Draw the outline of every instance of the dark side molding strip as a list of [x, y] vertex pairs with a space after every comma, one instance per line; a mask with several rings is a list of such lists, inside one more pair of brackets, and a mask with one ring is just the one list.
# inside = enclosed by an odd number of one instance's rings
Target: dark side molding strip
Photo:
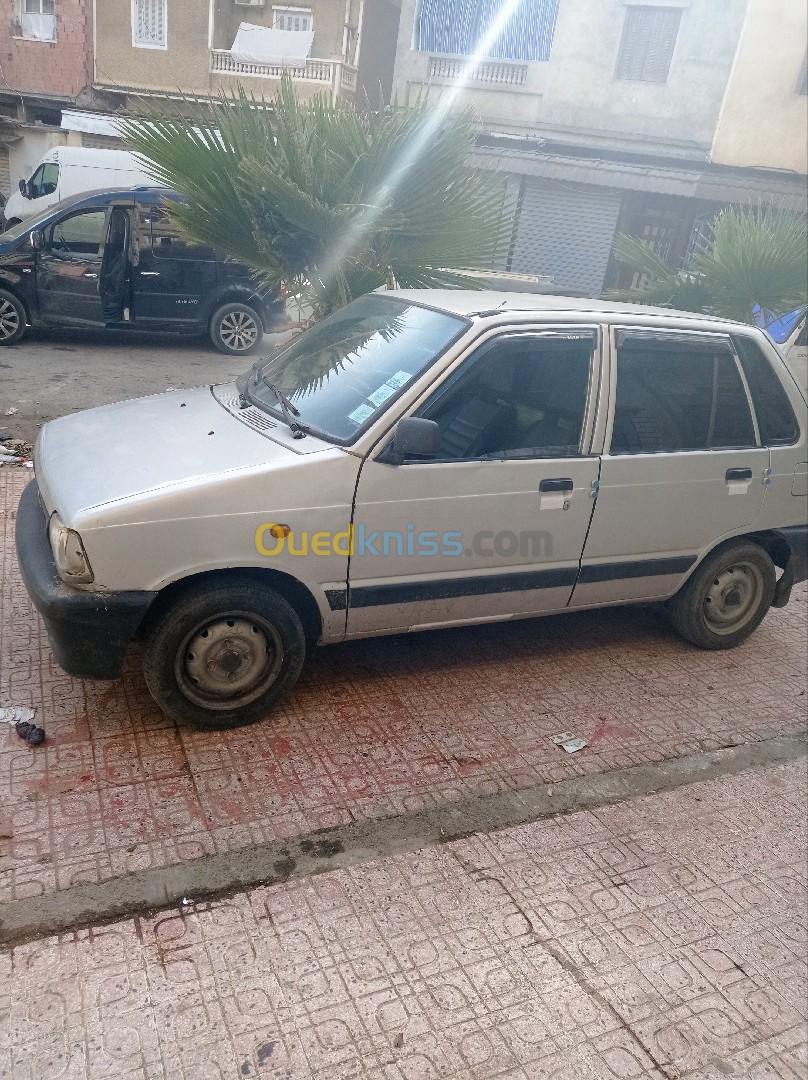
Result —
[[686, 573], [696, 561], [695, 557], [684, 556], [659, 559], [651, 559], [635, 561], [584, 565], [581, 569], [577, 584], [584, 584], [616, 580], [658, 576], [665, 576]]
[[[353, 587], [350, 591], [350, 608], [360, 608], [393, 605], [476, 596], [554, 588], [571, 588], [577, 584], [685, 573], [696, 561], [695, 557], [676, 557], [584, 566], [580, 571], [577, 566], [532, 571]], [[332, 611], [345, 610], [347, 601], [347, 591], [340, 589], [325, 592]]]

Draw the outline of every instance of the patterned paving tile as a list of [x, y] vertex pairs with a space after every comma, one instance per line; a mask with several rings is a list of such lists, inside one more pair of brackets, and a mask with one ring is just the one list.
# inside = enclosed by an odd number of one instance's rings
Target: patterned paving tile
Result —
[[[428, 1078], [535, 1080], [724, 1080], [804, 1080], [808, 1063], [806, 936], [806, 765], [799, 763], [704, 783], [596, 811], [533, 824], [202, 904], [35, 942], [0, 953], [0, 1074], [10, 1080], [130, 1078], [141, 1080], [310, 1080], [424, 1080]], [[737, 865], [724, 858], [728, 843], [746, 854]]]
[[[354, 643], [316, 652], [293, 696], [263, 723], [225, 735], [178, 728], [152, 704], [133, 654], [123, 678], [111, 683], [84, 683], [67, 677], [54, 665], [42, 627], [24, 592], [12, 548], [16, 502], [30, 473], [0, 468], [0, 538], [3, 546], [0, 588], [0, 702], [35, 706], [49, 740], [33, 752], [7, 728], [0, 729], [0, 797], [6, 812], [0, 842], [0, 902], [115, 876], [361, 820], [407, 813], [473, 796], [551, 782], [799, 730], [805, 725], [807, 626], [804, 586], [785, 610], [773, 611], [749, 643], [728, 654], [695, 651], [675, 636], [660, 613], [644, 609], [572, 614], [556, 618]], [[591, 892], [558, 903], [545, 917], [559, 922], [566, 912], [618, 902], [619, 894]], [[589, 741], [588, 749], [569, 757], [551, 743], [550, 734], [570, 729]], [[727, 848], [724, 860], [742, 859]]]

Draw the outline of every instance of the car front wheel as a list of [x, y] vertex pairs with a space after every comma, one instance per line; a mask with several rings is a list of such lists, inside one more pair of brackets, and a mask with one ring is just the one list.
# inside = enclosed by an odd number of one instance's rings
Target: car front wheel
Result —
[[7, 346], [15, 344], [23, 337], [27, 329], [27, 322], [25, 309], [21, 302], [13, 293], [0, 289], [0, 346]]
[[173, 719], [207, 729], [228, 729], [251, 723], [265, 717], [275, 703], [290, 690], [299, 677], [305, 657], [305, 635], [300, 619], [290, 604], [275, 591], [250, 581], [229, 579], [203, 584], [162, 606], [147, 625], [143, 647], [143, 667], [146, 683], [158, 706]]
[[210, 336], [213, 344], [219, 351], [231, 355], [242, 355], [250, 352], [259, 345], [263, 337], [263, 326], [260, 315], [251, 307], [245, 303], [235, 302], [223, 305], [213, 315], [210, 326]]
[[739, 542], [725, 546], [706, 558], [683, 587], [669, 603], [669, 613], [675, 629], [685, 638], [699, 647], [709, 649], [726, 649], [741, 643], [756, 629], [767, 613], [773, 598], [776, 580], [774, 564], [766, 551], [755, 543]]

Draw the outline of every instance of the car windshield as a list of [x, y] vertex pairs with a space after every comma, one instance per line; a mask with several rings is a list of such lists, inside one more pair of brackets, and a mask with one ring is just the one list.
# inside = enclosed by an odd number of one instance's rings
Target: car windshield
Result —
[[391, 403], [392, 399], [426, 369], [469, 324], [466, 320], [397, 298], [372, 293], [349, 304], [302, 334], [287, 348], [271, 358], [256, 363], [237, 383], [242, 396], [255, 404], [288, 420], [291, 406], [297, 427], [340, 443], [350, 443]]

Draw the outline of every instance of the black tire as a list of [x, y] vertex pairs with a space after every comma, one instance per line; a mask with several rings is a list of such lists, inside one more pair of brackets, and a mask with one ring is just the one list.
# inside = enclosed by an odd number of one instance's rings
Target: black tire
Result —
[[143, 669], [147, 686], [160, 708], [173, 719], [209, 730], [234, 728], [261, 720], [294, 685], [302, 670], [306, 650], [304, 629], [295, 610], [276, 592], [253, 582], [232, 577], [217, 580], [183, 592], [161, 607], [147, 623], [143, 644]]
[[27, 331], [27, 318], [24, 306], [20, 300], [12, 293], [0, 288], [0, 346], [10, 346], [20, 341]]
[[738, 645], [751, 635], [767, 614], [773, 598], [776, 579], [774, 564], [766, 551], [755, 543], [740, 541], [725, 545], [706, 558], [668, 605], [671, 620], [676, 630], [687, 640], [703, 649], [727, 649]]
[[219, 307], [212, 317], [210, 325], [210, 338], [217, 350], [229, 355], [247, 355], [259, 346], [263, 337], [263, 323], [257, 311], [246, 303], [238, 302], [230, 302]]

